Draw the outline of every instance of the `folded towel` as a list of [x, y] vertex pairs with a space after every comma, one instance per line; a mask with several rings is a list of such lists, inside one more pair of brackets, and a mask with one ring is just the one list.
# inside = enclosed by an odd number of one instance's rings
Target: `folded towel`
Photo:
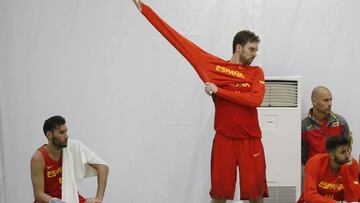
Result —
[[97, 171], [87, 164], [106, 164], [100, 157], [93, 152], [87, 147], [78, 140], [70, 140], [69, 138], [67, 147], [63, 149], [62, 160], [62, 200], [68, 203], [78, 203], [79, 201], [78, 193], [81, 180], [87, 177], [95, 176], [97, 175]]

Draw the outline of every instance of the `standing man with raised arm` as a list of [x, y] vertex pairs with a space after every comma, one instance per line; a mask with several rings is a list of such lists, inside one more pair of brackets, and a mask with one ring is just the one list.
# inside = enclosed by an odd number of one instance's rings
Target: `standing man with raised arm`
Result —
[[259, 203], [263, 202], [263, 197], [268, 197], [265, 167], [265, 157], [263, 147], [261, 140], [261, 132], [258, 121], [257, 107], [260, 106], [264, 96], [265, 89], [264, 74], [260, 67], [250, 65], [256, 56], [260, 40], [258, 36], [251, 31], [245, 30], [238, 32], [233, 39], [233, 48], [230, 60], [224, 60], [208, 53], [181, 35], [159, 17], [150, 7], [138, 0], [133, 0], [136, 6], [141, 12], [160, 33], [185, 57], [194, 68], [205, 85], [205, 92], [212, 97], [215, 107], [215, 121], [214, 126], [216, 133], [214, 140], [212, 149], [211, 170], [211, 187], [210, 194], [212, 203], [225, 203], [226, 201], [234, 198], [237, 169], [239, 170], [240, 178], [240, 195], [242, 200], [250, 200], [251, 203]]

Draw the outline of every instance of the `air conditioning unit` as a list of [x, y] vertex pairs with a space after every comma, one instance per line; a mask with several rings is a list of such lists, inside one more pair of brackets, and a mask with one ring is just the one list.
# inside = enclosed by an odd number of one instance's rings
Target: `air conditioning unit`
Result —
[[[266, 90], [264, 99], [262, 105], [258, 108], [259, 120], [262, 133], [262, 142], [264, 146], [267, 170], [266, 169], [269, 193], [269, 198], [264, 199], [264, 203], [295, 203], [299, 197], [301, 192], [301, 77], [297, 76], [268, 76], [265, 81], [266, 85]], [[241, 203], [245, 201], [239, 201], [239, 184], [237, 181], [234, 203]]]
[[274, 76], [272, 77], [266, 77], [266, 90], [264, 99], [260, 108], [258, 108], [259, 120], [262, 132], [262, 140], [264, 147], [266, 157], [267, 171], [267, 176], [269, 191], [269, 197], [263, 201], [266, 203], [290, 203], [295, 202], [300, 195], [301, 191], [301, 77], [297, 76]]

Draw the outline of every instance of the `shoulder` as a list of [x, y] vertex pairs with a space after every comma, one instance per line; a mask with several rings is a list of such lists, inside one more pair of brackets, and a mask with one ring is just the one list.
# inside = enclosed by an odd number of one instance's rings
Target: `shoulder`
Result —
[[44, 145], [40, 147], [34, 152], [34, 154], [32, 156], [31, 160], [34, 161], [43, 161], [44, 159], [44, 155], [42, 154], [47, 152], [46, 146], [45, 148], [45, 145]]
[[338, 120], [340, 124], [347, 124], [347, 123], [346, 119], [342, 116], [338, 114], [332, 112], [332, 114], [336, 119], [337, 120]]
[[263, 75], [263, 69], [259, 66], [252, 66], [255, 71], [259, 73], [262, 73]]
[[313, 129], [312, 126], [313, 126], [311, 120], [312, 119], [308, 116], [304, 118], [301, 122], [302, 130], [303, 132]]
[[320, 165], [327, 160], [329, 156], [327, 155], [329, 154], [317, 154], [313, 156], [307, 161], [306, 166], [315, 166]]
[[317, 154], [315, 155], [309, 159], [309, 161], [314, 162], [316, 162], [322, 159], [323, 159], [329, 155], [327, 154]]
[[301, 125], [305, 125], [309, 123], [310, 121], [309, 117], [308, 116], [304, 118], [301, 123], [303, 124]]
[[31, 158], [31, 165], [32, 167], [36, 166], [40, 167], [38, 166], [42, 167], [40, 166], [45, 166], [44, 155], [43, 157], [42, 153], [39, 150], [35, 151], [35, 152]]
[[249, 66], [259, 70], [262, 70], [262, 67], [258, 66], [254, 66], [250, 65]]
[[258, 66], [251, 66], [251, 68], [250, 69], [254, 76], [255, 77], [259, 79], [260, 79], [261, 83], [264, 84], [265, 84], [265, 78], [264, 73], [262, 68]]

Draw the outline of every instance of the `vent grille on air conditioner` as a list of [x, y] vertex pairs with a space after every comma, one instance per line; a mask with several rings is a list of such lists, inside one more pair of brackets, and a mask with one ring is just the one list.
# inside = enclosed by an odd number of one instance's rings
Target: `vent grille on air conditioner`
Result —
[[269, 198], [264, 198], [264, 203], [295, 203], [296, 201], [296, 187], [294, 186], [287, 186], [271, 187], [272, 186], [268, 187], [269, 194]]
[[266, 85], [266, 89], [265, 94], [261, 107], [298, 107], [298, 81], [292, 80], [265, 80]]

